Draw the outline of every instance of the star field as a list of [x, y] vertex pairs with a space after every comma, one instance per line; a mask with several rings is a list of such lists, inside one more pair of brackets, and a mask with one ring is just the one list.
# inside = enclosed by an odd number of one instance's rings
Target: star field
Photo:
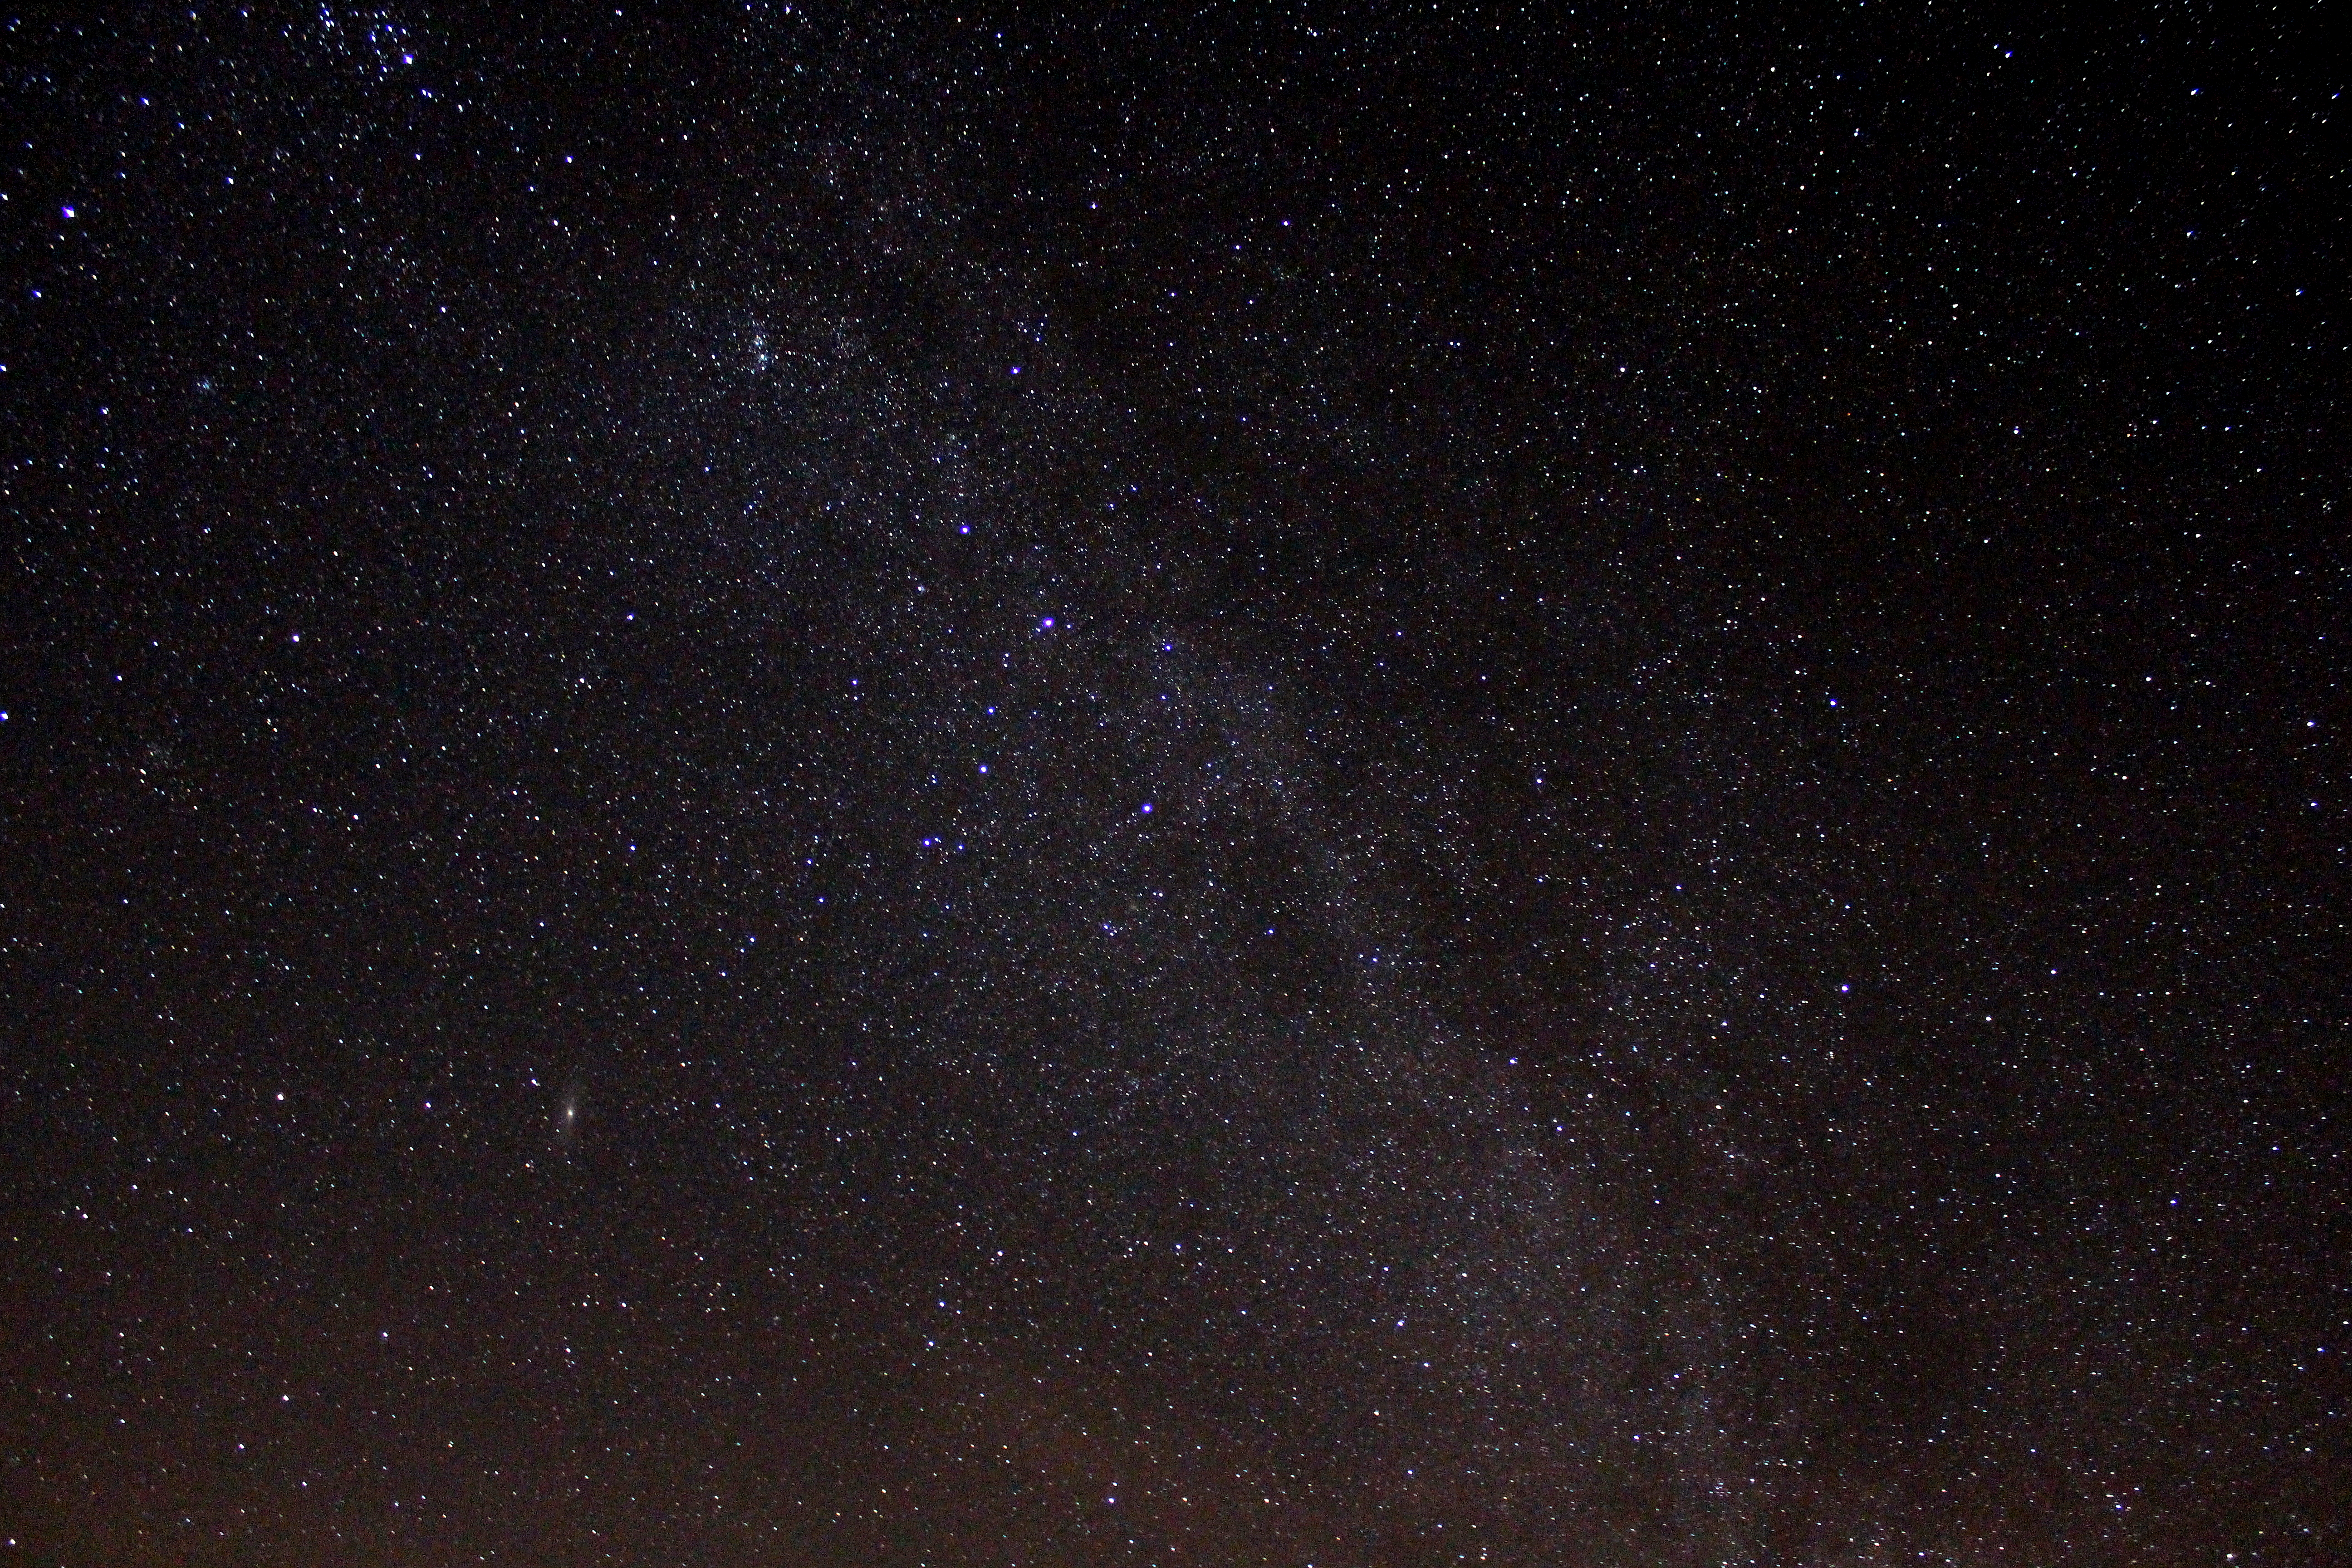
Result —
[[2135, 16], [1532, 8], [1504, 19], [1402, 5], [989, 12], [736, 6], [184, 8], [1, 23], [14, 125], [0, 168], [0, 1564], [1538, 1565], [2329, 1564], [2352, 1553], [2347, 1052], [2343, 68], [2313, 7], [2163, 6]]

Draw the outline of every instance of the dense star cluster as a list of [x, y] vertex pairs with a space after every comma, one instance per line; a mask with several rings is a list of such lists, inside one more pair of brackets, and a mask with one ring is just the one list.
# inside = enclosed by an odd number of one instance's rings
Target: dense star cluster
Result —
[[824, 5], [236, 8], [204, 2], [0, 29], [12, 122], [0, 184], [0, 1566], [458, 1563], [912, 1567], [2323, 1564], [2352, 1557], [2347, 662], [2345, 62], [2313, 8], [2192, 5], [2006, 22], [1960, 7], [1471, 12], [1409, 5], [886, 11]]

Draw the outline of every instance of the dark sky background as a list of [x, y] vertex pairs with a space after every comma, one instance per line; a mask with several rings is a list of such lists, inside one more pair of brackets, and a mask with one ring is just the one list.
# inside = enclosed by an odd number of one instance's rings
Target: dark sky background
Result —
[[0, 24], [9, 128], [0, 195], [0, 1564], [1435, 1565], [2322, 1564], [2352, 1561], [2348, 991], [2345, 59], [2314, 6], [1637, 8], [1225, 5], [992, 15], [803, 5], [238, 9], [205, 3]]

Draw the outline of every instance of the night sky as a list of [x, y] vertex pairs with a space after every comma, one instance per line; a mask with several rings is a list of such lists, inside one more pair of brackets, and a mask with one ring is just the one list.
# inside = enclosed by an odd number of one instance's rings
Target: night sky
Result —
[[2352, 1002], [2346, 61], [2315, 6], [1529, 10], [1500, 24], [1448, 6], [1232, 5], [993, 14], [785, 5], [241, 9], [201, 3], [0, 24], [0, 1564], [1261, 1565], [2327, 1564], [2352, 1562]]

